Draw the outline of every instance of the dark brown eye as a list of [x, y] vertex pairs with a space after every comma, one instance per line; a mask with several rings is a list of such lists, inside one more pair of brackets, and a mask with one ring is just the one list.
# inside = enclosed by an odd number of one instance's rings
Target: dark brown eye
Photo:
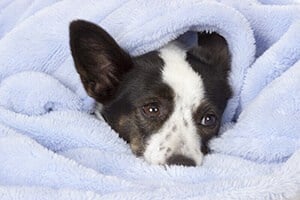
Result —
[[147, 104], [142, 107], [143, 113], [148, 117], [152, 117], [150, 118], [156, 117], [160, 115], [160, 107], [158, 103], [149, 103], [151, 104]]
[[203, 126], [208, 127], [213, 127], [217, 125], [217, 117], [213, 114], [206, 114], [201, 120], [200, 124]]

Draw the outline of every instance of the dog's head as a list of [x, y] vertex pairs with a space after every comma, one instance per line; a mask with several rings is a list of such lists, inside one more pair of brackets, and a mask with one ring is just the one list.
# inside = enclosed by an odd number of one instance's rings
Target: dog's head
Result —
[[132, 57], [122, 49], [108, 33], [95, 24], [79, 20], [71, 23], [70, 28], [70, 42], [72, 54], [76, 67], [87, 93], [102, 105], [100, 111], [103, 117], [120, 136], [130, 144], [132, 150], [136, 155], [141, 156], [150, 163], [157, 164], [174, 164], [192, 166], [201, 164], [203, 155], [208, 152], [207, 144], [210, 139], [218, 134], [222, 115], [231, 94], [228, 78], [230, 67], [230, 56], [227, 44], [224, 38], [215, 33], [210, 34], [198, 33], [198, 45], [188, 50], [182, 48], [174, 43], [167, 45], [159, 50], [150, 52], [140, 56]]

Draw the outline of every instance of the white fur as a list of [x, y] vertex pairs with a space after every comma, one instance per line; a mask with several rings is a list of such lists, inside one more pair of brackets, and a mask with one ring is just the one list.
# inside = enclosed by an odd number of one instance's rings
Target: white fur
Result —
[[97, 118], [102, 121], [105, 121], [101, 113], [103, 109], [103, 105], [100, 103], [96, 102], [95, 109], [95, 114], [96, 118]]
[[178, 154], [183, 155], [194, 160], [198, 166], [202, 163], [203, 155], [200, 150], [201, 146], [201, 139], [197, 132], [196, 125], [194, 124], [192, 114], [204, 98], [204, 89], [203, 82], [200, 76], [196, 73], [185, 59], [186, 57], [186, 52], [174, 44], [170, 44], [160, 50], [160, 57], [164, 60], [165, 65], [162, 71], [162, 77], [164, 82], [172, 88], [175, 93], [174, 106], [174, 110], [169, 118], [158, 132], [152, 135], [148, 142], [144, 153], [144, 157], [147, 162], [155, 164], [166, 164], [167, 159], [172, 155]]

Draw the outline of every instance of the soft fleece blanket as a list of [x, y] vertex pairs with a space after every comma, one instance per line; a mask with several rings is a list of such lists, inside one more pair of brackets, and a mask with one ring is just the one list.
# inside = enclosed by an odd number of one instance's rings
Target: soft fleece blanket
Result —
[[[153, 0], [149, 1], [137, 0], [86, 1], [72, 0], [0, 0], [0, 199], [143, 199], [248, 199], [300, 199], [300, 6], [298, 0], [246, 0], [242, 1], [228, 0]], [[97, 120], [92, 114], [94, 107], [94, 101], [87, 96], [83, 89], [73, 64], [69, 48], [68, 25], [73, 19], [85, 19], [101, 25], [132, 55], [138, 55], [156, 49], [183, 34], [181, 38], [182, 42], [190, 42], [194, 37], [193, 31], [216, 31], [227, 39], [232, 56], [232, 66], [230, 81], [234, 94], [225, 111], [221, 137], [214, 139], [211, 143], [213, 153], [205, 157], [203, 165], [198, 167], [189, 167], [175, 166], [170, 167], [152, 166], [137, 158], [130, 152], [129, 148], [105, 122]]]

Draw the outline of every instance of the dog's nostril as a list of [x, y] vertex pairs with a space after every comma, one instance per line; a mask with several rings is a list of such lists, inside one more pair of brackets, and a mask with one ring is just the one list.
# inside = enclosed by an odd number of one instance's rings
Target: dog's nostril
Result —
[[174, 155], [169, 158], [168, 157], [167, 164], [170, 165], [176, 165], [191, 166], [196, 166], [196, 165], [195, 161], [190, 158], [186, 157], [182, 155]]

